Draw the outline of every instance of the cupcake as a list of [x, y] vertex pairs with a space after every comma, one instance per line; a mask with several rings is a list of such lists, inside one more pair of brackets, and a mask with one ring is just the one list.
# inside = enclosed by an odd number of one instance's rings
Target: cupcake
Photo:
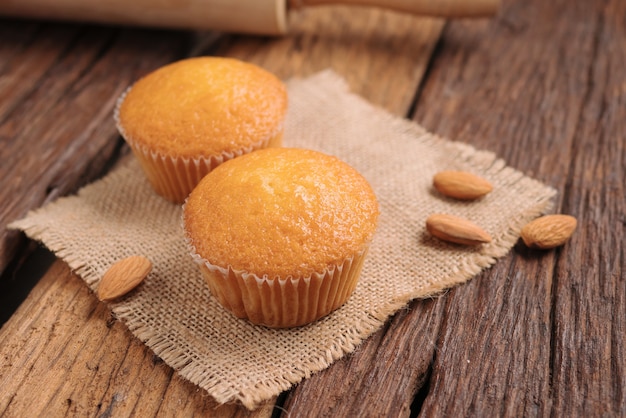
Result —
[[215, 57], [199, 57], [182, 60], [162, 67], [139, 80], [119, 99], [115, 114], [118, 130], [131, 148], [156, 192], [172, 202], [182, 203], [202, 177], [223, 162], [258, 149], [281, 145], [284, 119], [287, 107], [287, 94], [285, 86], [277, 77], [255, 65], [234, 59]]
[[240, 318], [247, 318], [251, 323], [279, 328], [300, 326], [314, 321], [328, 314], [345, 303], [356, 287], [361, 268], [376, 228], [379, 211], [376, 197], [368, 182], [352, 167], [336, 158], [316, 151], [291, 148], [270, 148], [250, 153], [222, 164], [206, 176], [191, 193], [183, 207], [183, 224], [187, 241], [211, 292], [220, 304]]

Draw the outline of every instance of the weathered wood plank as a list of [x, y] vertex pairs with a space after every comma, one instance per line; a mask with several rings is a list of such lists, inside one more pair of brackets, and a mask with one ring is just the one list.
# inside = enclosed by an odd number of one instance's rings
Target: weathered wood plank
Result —
[[180, 32], [135, 31], [91, 26], [38, 24], [33, 30], [34, 23], [3, 22], [3, 30], [20, 34], [23, 27], [28, 36], [9, 36], [0, 39], [5, 56], [0, 58], [0, 144], [0, 176], [3, 180], [0, 198], [0, 273], [15, 255], [20, 242], [19, 234], [5, 229], [5, 225], [47, 201], [75, 190], [100, 175], [116, 152], [121, 142], [112, 121], [112, 109], [117, 97], [131, 82], [144, 73], [179, 56], [188, 49], [188, 35]]
[[506, 1], [499, 20], [482, 28], [461, 22], [450, 23], [417, 107], [416, 119], [435, 132], [491, 150], [504, 157], [508, 163], [547, 182], [559, 191], [555, 210], [575, 215], [579, 220], [578, 232], [566, 246], [555, 251], [535, 252], [518, 245], [511, 255], [471, 282], [450, 292], [430, 383], [430, 391], [421, 409], [424, 416], [492, 415], [513, 416], [623, 416], [626, 396], [624, 342], [626, 279], [624, 268], [624, 195], [625, 163], [624, 88], [626, 75], [622, 70], [626, 57], [623, 1], [596, 2], [572, 1], [538, 2]]
[[555, 397], [555, 407], [565, 415], [604, 416], [626, 416], [626, 292], [626, 132], [626, 26], [626, 3], [614, 0], [588, 12], [596, 25], [593, 38], [593, 62], [589, 69], [587, 83], [588, 87], [574, 139], [575, 151], [572, 156], [563, 202], [563, 209], [576, 215], [582, 222], [574, 244], [576, 250], [563, 252], [558, 259], [554, 285], [554, 331], [552, 385]]
[[195, 415], [267, 417], [271, 415], [271, 407], [250, 413], [236, 406], [219, 406], [195, 386], [184, 381], [129, 332], [123, 324], [112, 317], [106, 305], [100, 302], [84, 284], [62, 261], [57, 261], [42, 279], [16, 313], [0, 331], [0, 351], [2, 355], [0, 375], [0, 416], [45, 416], [54, 417], [79, 416], [158, 416], [179, 416], [183, 412], [189, 416]]
[[360, 417], [408, 417], [413, 411], [415, 396], [427, 381], [431, 363], [436, 347], [436, 340], [442, 320], [443, 305], [436, 300], [413, 302], [408, 308], [397, 313], [386, 326], [368, 339], [352, 354], [298, 385], [287, 399], [285, 404], [286, 416], [310, 416], [329, 417], [333, 416]]

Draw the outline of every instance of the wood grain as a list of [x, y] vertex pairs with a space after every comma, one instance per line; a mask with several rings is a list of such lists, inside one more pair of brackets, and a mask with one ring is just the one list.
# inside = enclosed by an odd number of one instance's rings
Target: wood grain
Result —
[[532, 251], [519, 244], [511, 254], [468, 284], [450, 292], [428, 394], [421, 411], [426, 416], [488, 415], [515, 416], [623, 416], [625, 412], [624, 297], [626, 290], [623, 243], [624, 239], [624, 185], [625, 173], [624, 76], [616, 67], [625, 62], [624, 31], [619, 24], [626, 16], [623, 2], [509, 2], [505, 2], [502, 19], [483, 28], [459, 22], [449, 24], [417, 106], [416, 119], [433, 131], [495, 152], [515, 167], [542, 180], [559, 190], [554, 211], [574, 215], [579, 219], [579, 227], [572, 241], [555, 251]]
[[[330, 67], [346, 78], [352, 90], [397, 115], [407, 115], [437, 134], [494, 152], [512, 166], [556, 188], [555, 211], [576, 216], [580, 226], [564, 247], [549, 251], [528, 250], [520, 241], [510, 254], [466, 284], [435, 298], [411, 303], [354, 352], [254, 413], [229, 405], [219, 409], [206, 394], [181, 379], [125, 330], [61, 261], [55, 263], [0, 332], [0, 415], [21, 416], [25, 411], [56, 416], [193, 416], [626, 416], [626, 253], [623, 245], [626, 229], [626, 26], [626, 3], [620, 0], [556, 0], [552, 2], [505, 0], [498, 18], [488, 21], [458, 21], [445, 23], [381, 11], [339, 7], [305, 10], [292, 18], [293, 34], [281, 39], [199, 33], [131, 31], [100, 27], [9, 22], [0, 26], [0, 76], [0, 126], [1, 152], [0, 179], [10, 178], [0, 189], [0, 225], [57, 195], [65, 194], [100, 174], [115, 157], [120, 142], [109, 119], [114, 97], [128, 82], [164, 62], [186, 55], [212, 54], [233, 56], [254, 62], [284, 77], [305, 76]], [[5, 264], [17, 253], [16, 237], [2, 236], [0, 252]]]
[[395, 315], [386, 326], [361, 344], [357, 351], [336, 363], [332, 367], [317, 374], [298, 385], [287, 398], [284, 407], [288, 415], [329, 417], [333, 416], [376, 417], [396, 417], [409, 416], [418, 405], [413, 404], [418, 391], [428, 382], [431, 364], [437, 343], [437, 337], [442, 321], [443, 305], [438, 299], [415, 302]]
[[[3, 58], [0, 65], [0, 159], [0, 178], [6, 179], [0, 189], [0, 261], [0, 273], [4, 270], [17, 251], [21, 242], [19, 234], [4, 228], [8, 223], [25, 215], [28, 210], [36, 208], [58, 196], [67, 194], [101, 175], [119, 150], [121, 142], [112, 121], [112, 108], [119, 94], [134, 80], [145, 73], [177, 57], [187, 48], [189, 36], [185, 34], [150, 31], [117, 30], [93, 26], [40, 24], [11, 22], [7, 21], [0, 25], [7, 36], [2, 38]], [[137, 51], [142, 51], [141, 59], [137, 58]]]
[[556, 279], [554, 283], [554, 340], [552, 382], [555, 399], [555, 408], [567, 414], [626, 416], [626, 408], [626, 256], [624, 244], [626, 239], [626, 80], [621, 70], [626, 62], [626, 34], [623, 29], [626, 16], [626, 3], [614, 1], [588, 11], [594, 22], [593, 42], [591, 50], [593, 61], [589, 68], [584, 102], [581, 107], [580, 117], [575, 134], [570, 168], [564, 190], [563, 209], [583, 220], [583, 225], [573, 245], [574, 249], [561, 254], [556, 265]]
[[9, 417], [32, 416], [62, 417], [69, 416], [172, 416], [271, 417], [272, 404], [252, 413], [233, 405], [219, 406], [205, 392], [180, 378], [142, 343], [134, 337], [121, 322], [112, 317], [107, 305], [99, 301], [77, 276], [71, 273], [65, 263], [57, 261], [42, 279], [16, 313], [0, 332], [0, 350], [2, 362], [0, 373], [0, 415]]

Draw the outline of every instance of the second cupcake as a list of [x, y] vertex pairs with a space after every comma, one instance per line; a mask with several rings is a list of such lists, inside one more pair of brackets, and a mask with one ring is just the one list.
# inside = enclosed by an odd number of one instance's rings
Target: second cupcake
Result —
[[287, 107], [287, 93], [284, 84], [274, 75], [255, 65], [230, 58], [212, 57], [198, 57], [182, 60], [162, 67], [139, 80], [121, 97], [116, 108], [115, 117], [118, 129], [131, 148], [156, 192], [172, 202], [181, 203], [205, 175], [223, 162], [261, 148], [281, 145], [284, 119]]
[[276, 148], [256, 151], [224, 163], [205, 177], [193, 191], [183, 208], [185, 234], [195, 258], [212, 293], [223, 306], [241, 318], [248, 318], [252, 323], [275, 327], [292, 327], [306, 324], [321, 318], [344, 304], [355, 289], [362, 265], [376, 228], [379, 211], [377, 200], [369, 184], [355, 169], [338, 159], [315, 151], [287, 148]]

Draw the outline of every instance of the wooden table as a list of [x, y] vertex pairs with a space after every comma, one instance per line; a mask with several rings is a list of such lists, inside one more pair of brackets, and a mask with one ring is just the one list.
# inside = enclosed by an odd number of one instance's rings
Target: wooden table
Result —
[[[319, 7], [291, 15], [291, 33], [281, 38], [5, 19], [0, 20], [0, 232], [0, 307], [4, 324], [0, 332], [0, 415], [8, 417], [45, 416], [377, 416], [626, 416], [626, 111], [626, 3], [622, 0], [506, 0], [494, 19], [445, 21], [365, 8]], [[555, 211], [576, 216], [580, 225], [569, 243], [553, 251], [531, 251], [520, 244], [488, 270], [440, 297], [412, 302], [353, 353], [252, 413], [236, 405], [217, 406], [205, 392], [186, 382], [136, 339], [60, 260], [19, 233], [3, 228], [12, 220], [105, 174], [127, 149], [112, 123], [112, 109], [117, 96], [138, 77], [170, 61], [193, 55], [224, 55], [255, 62], [285, 79], [331, 68], [348, 80], [352, 90], [394, 114], [415, 120], [434, 133], [496, 153], [513, 167], [556, 188]]]

